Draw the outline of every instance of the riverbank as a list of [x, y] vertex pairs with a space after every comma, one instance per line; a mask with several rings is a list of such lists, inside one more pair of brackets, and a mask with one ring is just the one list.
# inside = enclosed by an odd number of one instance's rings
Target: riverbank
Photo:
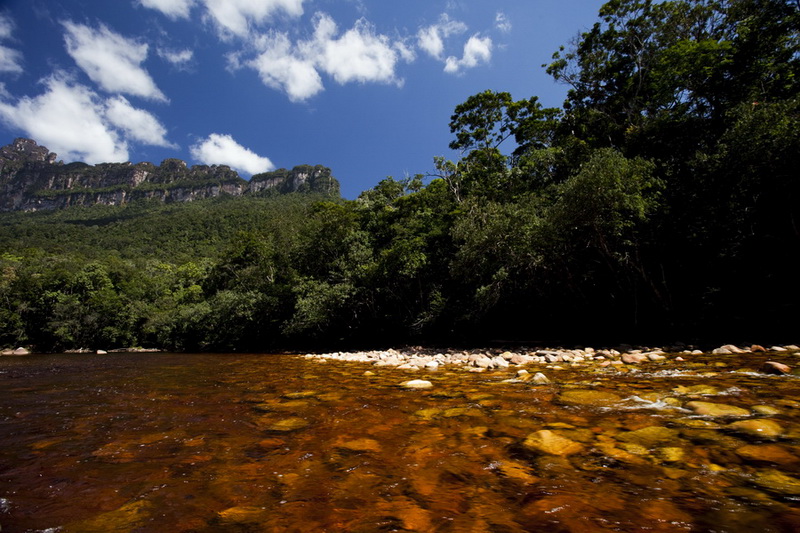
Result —
[[[307, 353], [304, 357], [318, 362], [339, 361], [368, 363], [376, 367], [395, 367], [399, 369], [413, 371], [433, 371], [443, 368], [460, 368], [470, 372], [481, 372], [533, 365], [544, 365], [551, 368], [570, 366], [596, 365], [600, 367], [638, 365], [650, 362], [685, 362], [693, 357], [707, 354], [721, 356], [756, 354], [768, 354], [800, 356], [800, 345], [777, 345], [766, 347], [760, 345], [740, 346], [726, 344], [705, 352], [693, 346], [678, 345], [657, 348], [623, 345], [612, 348], [601, 348], [585, 347], [572, 349], [558, 348], [525, 348], [513, 351], [500, 349], [448, 350], [436, 350], [417, 347], [403, 349], [318, 353]], [[767, 373], [782, 374], [792, 372], [786, 364], [765, 365], [762, 370]]]

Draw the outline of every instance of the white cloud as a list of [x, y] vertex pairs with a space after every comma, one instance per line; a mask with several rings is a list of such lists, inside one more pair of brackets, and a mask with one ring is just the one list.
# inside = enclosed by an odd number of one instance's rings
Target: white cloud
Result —
[[174, 50], [163, 48], [158, 48], [156, 51], [158, 56], [177, 67], [183, 67], [193, 59], [194, 55], [193, 51], [190, 49], [178, 50]]
[[316, 59], [319, 67], [329, 74], [340, 84], [356, 81], [361, 82], [377, 82], [390, 83], [395, 82], [395, 66], [398, 60], [398, 55], [387, 36], [375, 34], [374, 29], [365, 19], [358, 20], [353, 27], [338, 39], [332, 38], [336, 31], [336, 25], [328, 15], [321, 15], [318, 22], [318, 28], [324, 28], [315, 43], [321, 48], [321, 53]]
[[448, 73], [457, 74], [464, 69], [472, 68], [482, 63], [487, 63], [491, 58], [493, 44], [491, 38], [487, 37], [482, 38], [477, 35], [473, 35], [464, 46], [463, 55], [461, 59], [451, 56], [447, 58], [444, 70]]
[[504, 13], [498, 12], [495, 18], [495, 27], [500, 31], [504, 33], [509, 33], [512, 29], [512, 25], [510, 21]]
[[451, 20], [447, 14], [442, 14], [438, 23], [424, 28], [420, 29], [417, 35], [417, 43], [420, 48], [431, 56], [437, 59], [441, 59], [443, 55], [445, 46], [444, 39], [457, 34], [463, 33], [468, 28], [465, 24], [459, 21]]
[[416, 59], [416, 55], [412, 47], [408, 46], [404, 41], [396, 41], [393, 46], [400, 56], [402, 60], [408, 63], [412, 62]]
[[323, 90], [322, 80], [313, 63], [292, 50], [292, 45], [285, 34], [276, 34], [262, 39], [263, 52], [247, 64], [256, 70], [264, 84], [274, 89], [285, 91], [291, 101], [296, 102], [305, 100], [315, 95]]
[[128, 157], [127, 144], [114, 129], [109, 127], [103, 116], [103, 104], [94, 92], [83, 86], [70, 84], [61, 77], [53, 76], [45, 80], [46, 92], [34, 98], [24, 97], [15, 105], [0, 101], [0, 116], [7, 123], [24, 131], [31, 137], [58, 154], [66, 160], [79, 160], [91, 163], [126, 161]]
[[37, 97], [24, 97], [15, 103], [0, 100], [0, 119], [11, 126], [19, 129], [68, 161], [80, 160], [92, 164], [104, 162], [128, 161], [128, 141], [174, 148], [165, 138], [165, 129], [154, 116], [143, 110], [135, 108], [124, 98], [120, 96], [104, 99], [87, 87], [72, 82], [59, 72], [43, 81], [45, 92]]
[[239, 144], [229, 135], [213, 133], [190, 148], [191, 155], [200, 162], [210, 165], [226, 165], [239, 171], [251, 175], [272, 170], [274, 166], [268, 158], [260, 156]]
[[110, 124], [123, 131], [128, 138], [149, 145], [171, 148], [178, 148], [166, 139], [166, 130], [156, 117], [145, 110], [134, 108], [124, 96], [117, 96], [106, 101], [105, 116]]
[[0, 45], [0, 72], [15, 73], [22, 73], [23, 69], [21, 65], [22, 61], [22, 54], [18, 51], [7, 47], [3, 45]]
[[140, 4], [145, 7], [158, 10], [171, 19], [189, 18], [191, 8], [195, 5], [195, 0], [139, 0]]
[[201, 0], [204, 4], [210, 17], [224, 35], [231, 34], [242, 37], [247, 35], [252, 24], [261, 24], [275, 13], [281, 11], [292, 17], [300, 17], [303, 13], [303, 0]]
[[14, 27], [14, 23], [12, 19], [7, 15], [3, 13], [0, 13], [0, 39], [7, 39], [11, 37], [13, 32]]
[[[257, 57], [244, 63], [258, 72], [263, 82], [269, 87], [285, 91], [292, 101], [303, 101], [324, 90], [320, 73], [324, 72], [340, 84], [355, 82], [402, 83], [396, 76], [396, 66], [399, 60], [413, 61], [413, 52], [402, 42], [392, 42], [387, 36], [376, 33], [372, 25], [364, 19], [357, 21], [352, 28], [337, 38], [338, 30], [336, 23], [328, 14], [317, 14], [314, 21], [315, 31], [310, 39], [292, 43], [287, 33], [272, 33], [257, 39], [255, 43], [259, 53]], [[238, 55], [229, 56], [229, 64], [233, 69], [240, 65]]]
[[[22, 63], [22, 54], [18, 51], [0, 44], [0, 72], [16, 74], [23, 72]], [[0, 13], [0, 40], [11, 39], [14, 28], [14, 22], [7, 14]]]
[[141, 67], [141, 63], [147, 58], [148, 45], [122, 36], [111, 31], [101, 24], [99, 31], [84, 25], [67, 21], [62, 23], [66, 30], [65, 39], [68, 52], [89, 77], [107, 91], [128, 94], [150, 99], [163, 101], [167, 100], [148, 73]]

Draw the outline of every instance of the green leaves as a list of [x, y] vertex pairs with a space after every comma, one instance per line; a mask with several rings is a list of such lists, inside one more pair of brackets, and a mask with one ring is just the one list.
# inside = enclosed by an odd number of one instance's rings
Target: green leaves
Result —
[[650, 162], [640, 159], [627, 159], [617, 151], [610, 149], [600, 149], [568, 180], [560, 186], [558, 199], [552, 210], [555, 224], [564, 234], [565, 239], [578, 246], [593, 246], [606, 256], [620, 258], [627, 254], [627, 248], [635, 244], [635, 226], [644, 222], [657, 206], [660, 182], [653, 177], [654, 165]]

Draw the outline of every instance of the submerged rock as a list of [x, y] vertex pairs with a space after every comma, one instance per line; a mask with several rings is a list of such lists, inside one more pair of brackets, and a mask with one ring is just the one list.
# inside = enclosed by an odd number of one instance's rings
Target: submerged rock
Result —
[[706, 416], [718, 416], [723, 417], [730, 416], [741, 417], [750, 415], [749, 411], [740, 407], [723, 404], [698, 401], [691, 401], [686, 404], [686, 407], [694, 411], [696, 414]]
[[720, 391], [716, 387], [706, 384], [697, 384], [699, 385], [684, 386], [680, 385], [672, 389], [675, 394], [686, 395], [717, 395]]
[[557, 456], [567, 456], [582, 452], [585, 447], [579, 443], [562, 436], [555, 432], [548, 430], [541, 430], [527, 436], [522, 445], [529, 450]]
[[292, 418], [283, 419], [266, 425], [264, 429], [269, 432], [286, 433], [305, 428], [310, 424], [307, 420], [297, 417], [290, 417]]
[[293, 400], [306, 399], [315, 397], [318, 393], [318, 391], [310, 390], [306, 390], [302, 391], [299, 391], [282, 394], [282, 398]]
[[776, 493], [783, 495], [800, 496], [800, 480], [776, 470], [770, 469], [756, 473], [753, 477], [753, 481], [756, 485]]
[[659, 444], [666, 444], [674, 442], [679, 436], [679, 431], [677, 430], [661, 426], [650, 426], [641, 429], [622, 433], [616, 436], [616, 439], [623, 442], [638, 444], [647, 448], [651, 448]]
[[797, 464], [800, 460], [798, 457], [783, 447], [775, 444], [757, 445], [750, 444], [740, 447], [735, 450], [736, 454], [744, 459], [757, 462], [764, 462], [784, 465]]
[[661, 447], [656, 450], [656, 454], [662, 461], [667, 462], [678, 462], [683, 460], [685, 456], [685, 452], [683, 448], [677, 447]]
[[777, 421], [770, 419], [751, 419], [747, 420], [743, 420], [731, 423], [727, 427], [734, 431], [757, 437], [772, 439], [780, 437], [784, 432], [783, 428]]
[[567, 405], [574, 405], [603, 407], [617, 404], [621, 401], [621, 397], [614, 393], [596, 390], [577, 389], [579, 390], [571, 390], [562, 392], [557, 399], [559, 403]]
[[750, 407], [754, 413], [768, 416], [772, 416], [781, 414], [782, 412], [781, 410], [773, 406], [765, 405], [755, 405]]
[[149, 518], [150, 514], [153, 509], [153, 504], [145, 500], [139, 500], [124, 505], [119, 508], [76, 523], [69, 524], [62, 529], [66, 532], [85, 533], [104, 533], [133, 531], [144, 525], [145, 521]]
[[359, 438], [350, 440], [343, 439], [338, 441], [335, 445], [336, 448], [348, 451], [361, 453], [368, 452], [381, 452], [381, 446], [379, 442], [373, 439], [367, 438]]
[[239, 506], [229, 508], [219, 512], [217, 518], [220, 524], [226, 526], [251, 526], [259, 524], [265, 521], [270, 515], [270, 511], [262, 507], [246, 506]]

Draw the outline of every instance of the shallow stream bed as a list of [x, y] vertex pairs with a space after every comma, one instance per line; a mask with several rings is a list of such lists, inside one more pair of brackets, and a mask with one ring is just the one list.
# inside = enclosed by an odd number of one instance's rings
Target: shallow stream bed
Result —
[[[387, 531], [483, 532], [692, 531], [739, 532], [792, 532], [800, 530], [800, 377], [755, 373], [767, 358], [798, 367], [800, 358], [793, 355], [699, 356], [627, 366], [571, 365], [531, 365], [528, 371], [546, 373], [551, 385], [512, 382], [516, 369], [479, 373], [450, 368], [414, 373], [356, 363], [322, 362], [286, 355], [200, 355], [162, 354], [61, 355], [0, 358], [0, 527], [8, 532], [364, 532]], [[424, 390], [406, 390], [397, 384], [412, 379], [427, 379], [434, 386]]]

